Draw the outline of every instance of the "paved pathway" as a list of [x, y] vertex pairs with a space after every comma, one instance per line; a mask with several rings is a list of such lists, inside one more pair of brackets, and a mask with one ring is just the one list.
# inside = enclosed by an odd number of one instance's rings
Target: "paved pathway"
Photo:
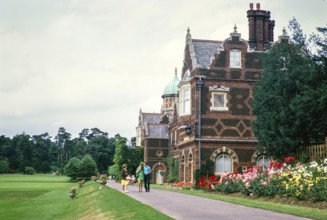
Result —
[[[138, 192], [138, 186], [128, 186], [129, 191], [128, 196], [132, 197], [132, 198], [150, 206], [163, 213], [177, 220], [208, 219], [212, 219], [241, 220], [245, 219], [258, 220], [301, 220], [308, 219], [291, 215], [278, 213], [276, 212], [247, 207], [216, 200], [204, 198], [188, 195], [176, 192], [167, 191], [156, 189], [151, 189], [151, 192]], [[121, 185], [113, 181], [108, 181], [107, 185], [110, 187], [121, 191]]]

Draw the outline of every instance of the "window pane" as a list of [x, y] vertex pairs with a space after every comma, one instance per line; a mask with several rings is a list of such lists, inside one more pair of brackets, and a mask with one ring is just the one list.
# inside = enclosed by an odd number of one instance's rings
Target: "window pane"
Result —
[[231, 50], [230, 53], [230, 66], [233, 67], [241, 67], [241, 51], [239, 50]]
[[216, 160], [216, 167], [217, 171], [221, 173], [224, 172], [228, 172], [226, 173], [232, 172], [231, 161], [230, 157], [226, 155], [223, 154], [223, 155], [218, 156]]
[[234, 62], [235, 66], [239, 66], [240, 62], [240, 51], [236, 51], [234, 52], [235, 60], [235, 64]]
[[229, 171], [230, 173], [230, 162], [228, 157], [226, 156], [224, 156], [224, 171], [228, 173]]
[[190, 114], [190, 90], [185, 90], [184, 93], [184, 97], [183, 110], [184, 114]]
[[189, 114], [190, 112], [190, 101], [189, 100], [185, 100], [184, 103], [184, 112], [185, 114]]
[[214, 95], [214, 107], [224, 107], [224, 95]]
[[262, 166], [267, 169], [269, 165], [270, 161], [269, 158], [268, 158], [265, 156], [260, 156], [257, 160], [257, 164], [258, 166]]
[[189, 90], [185, 90], [184, 93], [184, 99], [189, 99], [190, 97], [190, 91]]
[[223, 172], [224, 167], [223, 164], [223, 159], [224, 158], [220, 157], [218, 158], [217, 159], [217, 168], [218, 172]]

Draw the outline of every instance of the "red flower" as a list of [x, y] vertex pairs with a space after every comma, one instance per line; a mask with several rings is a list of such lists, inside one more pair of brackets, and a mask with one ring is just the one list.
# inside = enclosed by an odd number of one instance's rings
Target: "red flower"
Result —
[[284, 158], [284, 160], [285, 163], [290, 163], [294, 161], [296, 159], [292, 156], [291, 156]]
[[269, 164], [269, 168], [279, 168], [283, 167], [283, 163], [277, 162], [272, 162]]

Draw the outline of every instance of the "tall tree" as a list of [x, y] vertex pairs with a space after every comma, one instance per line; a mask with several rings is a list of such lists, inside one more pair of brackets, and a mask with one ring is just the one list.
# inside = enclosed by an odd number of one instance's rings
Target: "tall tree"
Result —
[[15, 148], [18, 154], [19, 166], [19, 171], [24, 173], [26, 165], [27, 166], [32, 167], [33, 153], [33, 144], [30, 136], [24, 133], [22, 134], [21, 134], [14, 136], [11, 142], [13, 147]]
[[79, 133], [79, 139], [86, 141], [87, 141], [87, 139], [89, 135], [89, 129], [83, 129], [81, 133]]
[[69, 140], [70, 142], [71, 134], [65, 131], [67, 130], [61, 126], [58, 130], [58, 132], [55, 138], [56, 144], [56, 145], [58, 148], [58, 163], [61, 169], [64, 165], [67, 161], [68, 163], [68, 154], [70, 150], [69, 146], [70, 146]]
[[144, 148], [142, 147], [138, 147], [136, 148], [128, 148], [128, 152], [127, 163], [129, 167], [129, 171], [132, 173], [134, 173], [142, 160], [143, 162], [144, 156]]
[[270, 50], [266, 60], [261, 80], [255, 85], [254, 92], [253, 112], [257, 118], [253, 124], [253, 130], [259, 142], [259, 150], [265, 150], [267, 154], [279, 159], [294, 153], [302, 147], [321, 141], [321, 137], [326, 135], [326, 122], [320, 123], [321, 126], [316, 126], [322, 118], [326, 118], [327, 112], [321, 111], [321, 106], [326, 106], [326, 98], [318, 98], [323, 94], [327, 94], [319, 88], [325, 87], [323, 81], [317, 81], [322, 75], [317, 73], [317, 63], [313, 62], [309, 48], [308, 48], [299, 25], [294, 20], [290, 22], [291, 31], [295, 32], [292, 44], [283, 42], [274, 45]]
[[[120, 137], [116, 143], [116, 148], [114, 158], [114, 164], [118, 166], [118, 167], [120, 171], [123, 164], [127, 164], [128, 162], [129, 153], [127, 143], [127, 139], [123, 137]], [[117, 172], [116, 176], [119, 177], [119, 175]]]
[[33, 155], [33, 167], [37, 172], [41, 172], [45, 173], [50, 171], [51, 160], [50, 157], [50, 148], [52, 144], [51, 139], [51, 138], [48, 133], [43, 133], [45, 134], [38, 135], [34, 135], [32, 138], [34, 144]]
[[0, 174], [1, 176], [4, 172], [5, 173], [9, 171], [9, 164], [7, 159], [0, 159]]

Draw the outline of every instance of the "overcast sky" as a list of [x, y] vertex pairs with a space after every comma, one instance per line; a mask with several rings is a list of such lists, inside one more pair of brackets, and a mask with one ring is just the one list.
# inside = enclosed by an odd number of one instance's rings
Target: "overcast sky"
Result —
[[306, 34], [314, 32], [316, 27], [327, 25], [327, 0], [263, 0], [259, 1], [237, 0], [86, 0], [0, 0], [0, 135], [12, 137], [23, 132], [32, 135], [38, 135], [46, 132], [55, 137], [59, 127], [64, 127], [74, 138], [85, 128], [97, 128], [109, 133], [110, 138], [118, 133], [122, 136], [129, 138], [136, 135], [135, 129], [137, 125], [140, 107], [144, 112], [160, 112], [163, 91], [166, 85], [173, 79], [175, 66], [178, 70], [178, 77], [180, 78], [185, 43], [186, 29], [190, 28], [193, 39], [223, 40], [229, 37], [235, 23], [243, 39], [248, 39], [248, 23], [246, 15], [250, 2], [261, 2], [261, 9], [271, 11], [271, 17], [276, 23], [274, 34], [276, 41], [282, 32], [283, 27], [287, 27], [289, 20], [295, 17]]

